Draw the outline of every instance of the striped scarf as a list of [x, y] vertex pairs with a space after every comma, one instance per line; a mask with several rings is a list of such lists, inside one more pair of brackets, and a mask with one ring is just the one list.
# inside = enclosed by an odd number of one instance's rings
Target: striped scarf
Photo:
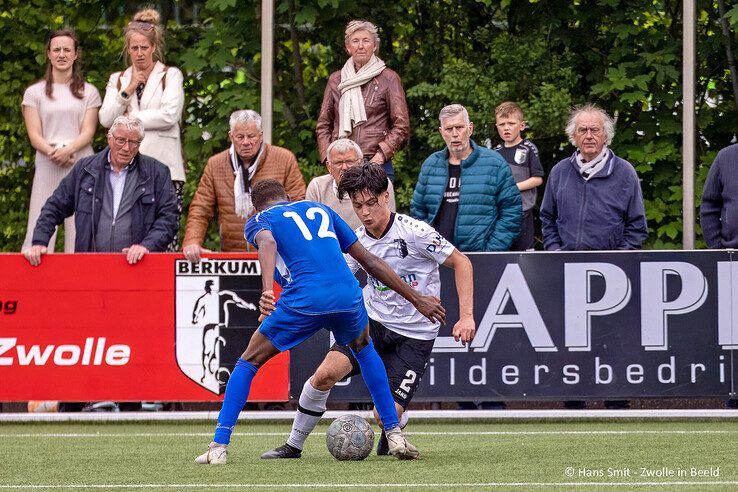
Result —
[[608, 160], [609, 154], [609, 149], [605, 145], [600, 153], [590, 161], [584, 162], [580, 150], [574, 155], [581, 175], [584, 180], [587, 181], [604, 168]]
[[[229, 149], [229, 155], [235, 177], [234, 184], [234, 195], [235, 213], [240, 217], [245, 219], [249, 217], [253, 211], [253, 206], [250, 195], [251, 191], [250, 185], [246, 187], [244, 178], [243, 167], [235, 150], [235, 146], [231, 145]], [[264, 147], [263, 143], [257, 154], [255, 161], [248, 169], [248, 182], [250, 183], [257, 169], [263, 154]]]

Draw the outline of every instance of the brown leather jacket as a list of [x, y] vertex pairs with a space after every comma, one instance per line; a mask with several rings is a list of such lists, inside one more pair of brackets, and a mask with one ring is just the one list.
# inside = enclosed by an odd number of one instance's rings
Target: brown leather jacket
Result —
[[[189, 208], [183, 247], [193, 244], [202, 245], [209, 225], [217, 208], [222, 252], [241, 252], [254, 250], [244, 240], [244, 228], [246, 220], [235, 214], [234, 184], [235, 178], [230, 161], [228, 149], [213, 156], [209, 159]], [[286, 149], [265, 143], [263, 160], [252, 179], [252, 185], [259, 181], [267, 179], [275, 179], [284, 185], [290, 200], [301, 200], [305, 198], [306, 186], [294, 154]]]
[[[367, 122], [355, 128], [349, 138], [358, 143], [367, 158], [372, 158], [380, 149], [387, 161], [408, 142], [410, 129], [408, 108], [403, 87], [398, 73], [386, 67], [379, 75], [361, 87], [367, 116]], [[340, 97], [338, 86], [341, 80], [341, 71], [336, 71], [329, 77], [316, 127], [317, 140], [321, 161], [325, 162], [327, 148], [332, 141], [338, 139], [339, 123], [339, 113], [338, 109]]]

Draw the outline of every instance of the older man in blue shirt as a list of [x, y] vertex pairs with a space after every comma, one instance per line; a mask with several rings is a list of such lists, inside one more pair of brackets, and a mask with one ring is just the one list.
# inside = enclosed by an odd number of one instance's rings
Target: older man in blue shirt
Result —
[[639, 179], [632, 165], [616, 155], [608, 147], [614, 136], [614, 121], [605, 111], [594, 105], [586, 105], [573, 110], [566, 128], [570, 141], [577, 149], [572, 156], [562, 160], [553, 167], [547, 183], [540, 212], [545, 249], [577, 251], [596, 250], [628, 250], [639, 249], [648, 235], [643, 199]]

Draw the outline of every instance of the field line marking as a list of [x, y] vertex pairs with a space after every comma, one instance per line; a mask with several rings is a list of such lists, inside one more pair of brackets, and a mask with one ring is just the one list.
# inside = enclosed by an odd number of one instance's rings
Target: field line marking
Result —
[[67, 485], [53, 484], [30, 484], [6, 485], [0, 484], [0, 489], [124, 489], [141, 489], [158, 488], [187, 489], [226, 488], [329, 488], [341, 487], [362, 488], [434, 488], [467, 487], [477, 488], [488, 487], [550, 487], [554, 486], [565, 487], [620, 487], [669, 486], [673, 487], [682, 486], [699, 486], [738, 485], [738, 481], [673, 481], [667, 482], [653, 481], [649, 482], [499, 482], [477, 483], [383, 483], [379, 484], [365, 483], [323, 483], [301, 484], [189, 484], [71, 484]]
[[[650, 420], [667, 419], [738, 419], [738, 409], [675, 409], [653, 410], [632, 409], [628, 410], [577, 410], [547, 409], [545, 410], [412, 410], [413, 419], [419, 420], [428, 419], [442, 420], [453, 419], [473, 420], [478, 419], [489, 419], [497, 421], [542, 420], [619, 419], [646, 419]], [[203, 420], [215, 422], [219, 411], [207, 411], [146, 412], [56, 413], [0, 413], [0, 422], [121, 422], [196, 421]], [[281, 411], [246, 411], [240, 413], [239, 419], [255, 421], [266, 420], [272, 421], [277, 420], [293, 421], [294, 410]], [[322, 420], [331, 420], [347, 413], [342, 410], [328, 410], [323, 415]], [[354, 413], [365, 418], [371, 417], [371, 411], [355, 411]]]
[[704, 430], [596, 430], [568, 431], [564, 430], [558, 431], [460, 431], [429, 431], [407, 432], [406, 435], [583, 435], [587, 436], [592, 435], [620, 435], [643, 434], [726, 434], [733, 434], [738, 433], [738, 430], [712, 430], [706, 429]]
[[[738, 434], [738, 430], [706, 430], [574, 430], [530, 431], [429, 431], [407, 432], [407, 436], [516, 436], [520, 435], [531, 436], [553, 436], [557, 435], [576, 436], [615, 435], [715, 435]], [[16, 434], [10, 433], [0, 434], [0, 438], [98, 438], [109, 437], [113, 438], [130, 437], [204, 437], [211, 436], [213, 432], [195, 432], [193, 433], [21, 433]], [[287, 436], [290, 432], [234, 432], [232, 436], [251, 437], [272, 437]], [[324, 434], [324, 432], [317, 432], [314, 434]]]

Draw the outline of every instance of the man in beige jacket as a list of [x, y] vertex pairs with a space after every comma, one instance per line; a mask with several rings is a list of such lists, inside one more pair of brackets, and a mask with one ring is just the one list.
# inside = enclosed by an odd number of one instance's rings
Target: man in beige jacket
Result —
[[183, 245], [183, 252], [188, 260], [195, 262], [199, 261], [202, 253], [207, 251], [202, 246], [209, 224], [217, 209], [219, 223], [221, 252], [242, 252], [251, 250], [244, 238], [244, 226], [246, 221], [254, 212], [250, 196], [251, 187], [257, 182], [266, 179], [275, 179], [284, 186], [291, 200], [305, 199], [306, 186], [294, 154], [286, 149], [263, 142], [262, 119], [257, 112], [250, 110], [239, 110], [231, 114], [229, 136], [231, 143], [230, 148], [211, 157], [208, 161], [189, 209]]

